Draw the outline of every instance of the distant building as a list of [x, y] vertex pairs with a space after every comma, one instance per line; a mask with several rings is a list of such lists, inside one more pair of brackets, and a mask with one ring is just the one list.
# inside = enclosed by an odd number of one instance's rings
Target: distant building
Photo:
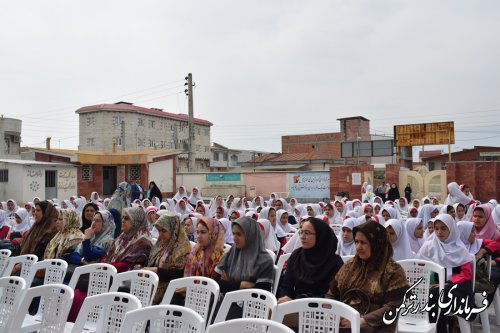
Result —
[[20, 149], [22, 121], [17, 119], [3, 117], [3, 114], [0, 118], [0, 138], [4, 139], [0, 141], [0, 158], [7, 159], [21, 159]]
[[[86, 106], [75, 111], [79, 116], [79, 150], [90, 151], [111, 152], [115, 142], [117, 151], [166, 150], [179, 150], [182, 152], [177, 157], [177, 163], [176, 167], [178, 172], [184, 172], [188, 170], [188, 115], [168, 113], [160, 109], [140, 107], [126, 102], [120, 102], [113, 104], [106, 104]], [[200, 172], [210, 171], [210, 129], [213, 124], [206, 120], [194, 118], [195, 171]]]
[[241, 170], [239, 163], [248, 161], [261, 156], [268, 153], [266, 152], [250, 150], [239, 150], [231, 149], [222, 145], [217, 143], [213, 143], [211, 147], [211, 153], [210, 166], [211, 172], [237, 172]]
[[[500, 147], [482, 146], [474, 146], [474, 148], [468, 149], [464, 149], [461, 151], [451, 153], [451, 162], [461, 162], [484, 161], [500, 161]], [[422, 158], [422, 159], [426, 166], [430, 171], [435, 170], [446, 170], [446, 165], [449, 161], [449, 153], [444, 153], [446, 154], [441, 154]]]

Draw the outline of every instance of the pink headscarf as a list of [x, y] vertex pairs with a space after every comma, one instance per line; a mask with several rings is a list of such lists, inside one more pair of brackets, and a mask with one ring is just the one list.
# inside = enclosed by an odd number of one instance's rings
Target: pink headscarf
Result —
[[[475, 209], [481, 208], [484, 212], [486, 218], [486, 222], [481, 230], [476, 229], [476, 236], [478, 239], [482, 239], [497, 240], [500, 236], [500, 231], [496, 227], [494, 220], [492, 216], [492, 211], [491, 207], [487, 204], [481, 204], [483, 205], [478, 205]], [[473, 219], [471, 216], [471, 221]]]

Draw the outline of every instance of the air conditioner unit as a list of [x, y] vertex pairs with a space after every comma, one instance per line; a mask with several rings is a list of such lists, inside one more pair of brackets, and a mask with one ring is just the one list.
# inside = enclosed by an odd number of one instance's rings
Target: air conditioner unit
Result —
[[20, 143], [20, 136], [16, 135], [14, 135], [13, 138], [13, 142], [16, 143]]

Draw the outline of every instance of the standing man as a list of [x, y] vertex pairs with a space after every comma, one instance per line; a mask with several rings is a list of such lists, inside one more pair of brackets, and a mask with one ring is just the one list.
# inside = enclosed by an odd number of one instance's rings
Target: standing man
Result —
[[143, 197], [143, 189], [141, 185], [139, 184], [138, 180], [132, 180], [131, 187], [131, 202], [138, 199], [142, 201]]

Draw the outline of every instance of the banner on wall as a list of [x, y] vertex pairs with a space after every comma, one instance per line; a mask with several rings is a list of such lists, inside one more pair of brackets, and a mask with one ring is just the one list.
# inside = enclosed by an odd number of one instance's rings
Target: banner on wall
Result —
[[304, 172], [300, 173], [289, 173], [289, 197], [302, 198], [324, 198], [330, 196], [330, 176], [329, 172]]
[[222, 173], [220, 174], [206, 174], [206, 180], [207, 182], [211, 182], [228, 181], [237, 182], [241, 181], [241, 175], [239, 174], [234, 174]]

